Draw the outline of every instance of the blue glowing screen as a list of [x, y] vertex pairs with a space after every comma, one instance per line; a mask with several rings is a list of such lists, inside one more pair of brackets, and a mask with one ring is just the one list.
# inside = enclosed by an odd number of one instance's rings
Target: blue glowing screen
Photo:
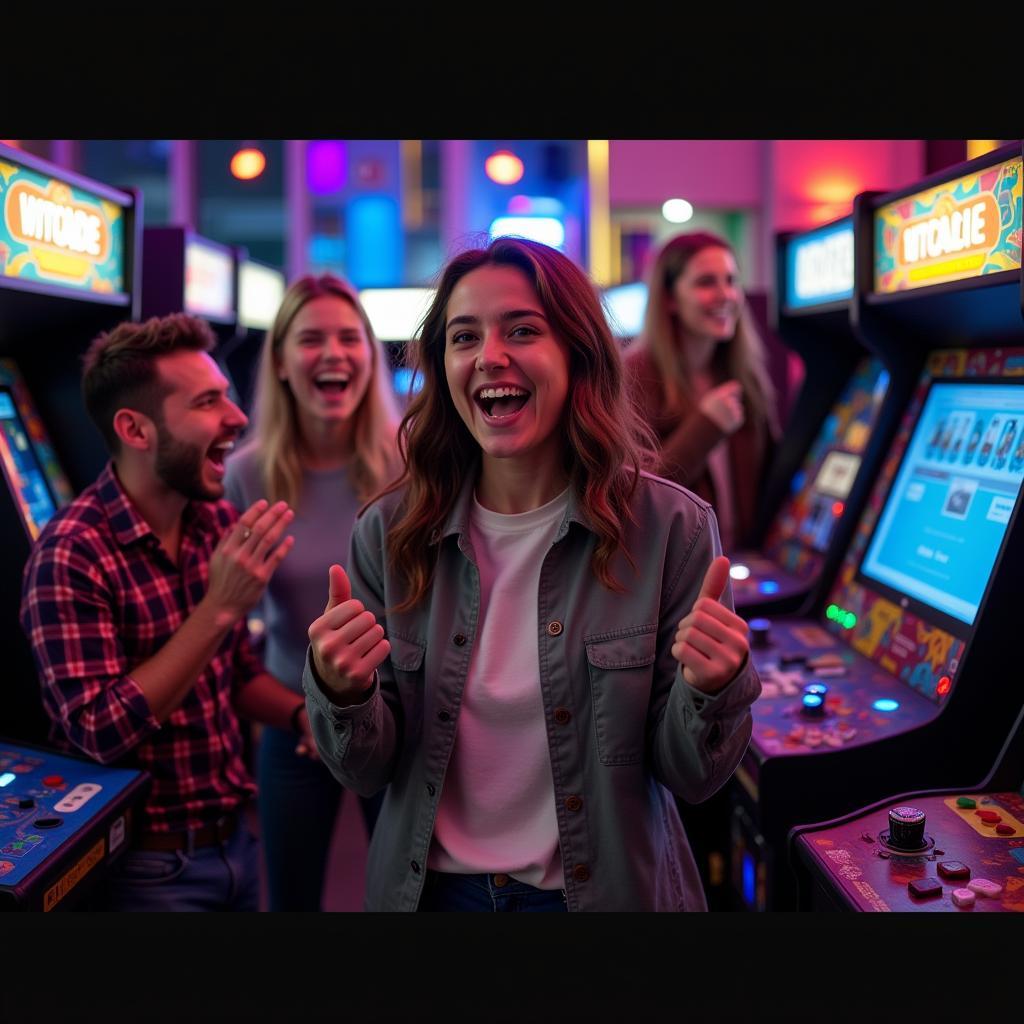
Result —
[[861, 567], [861, 573], [969, 625], [973, 624], [1024, 479], [1024, 386], [1003, 381], [986, 383], [958, 381], [932, 384]]

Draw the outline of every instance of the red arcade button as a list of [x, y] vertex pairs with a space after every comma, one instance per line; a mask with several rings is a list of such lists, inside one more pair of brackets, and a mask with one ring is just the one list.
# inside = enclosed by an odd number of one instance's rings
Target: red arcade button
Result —
[[992, 811], [977, 811], [976, 814], [985, 824], [996, 824], [1002, 820], [1001, 815]]
[[43, 785], [50, 788], [54, 788], [64, 785], [64, 779], [61, 775], [53, 774], [54, 775], [49, 775], [43, 778]]
[[1015, 835], [1016, 829], [1012, 826], [1005, 823], [1001, 823], [996, 826], [997, 835]]

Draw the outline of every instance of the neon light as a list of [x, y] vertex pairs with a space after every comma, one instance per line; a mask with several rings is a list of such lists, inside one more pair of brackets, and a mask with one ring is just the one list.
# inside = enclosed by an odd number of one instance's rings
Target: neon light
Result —
[[359, 294], [376, 336], [380, 341], [404, 342], [413, 338], [434, 297], [434, 289], [425, 287], [375, 288], [363, 289]]
[[421, 374], [415, 374], [411, 367], [399, 367], [394, 370], [393, 381], [396, 393], [403, 397], [419, 392], [423, 386], [423, 379]]
[[507, 206], [507, 213], [518, 215], [532, 215], [561, 217], [565, 210], [564, 205], [555, 198], [547, 196], [533, 196], [518, 194], [509, 199]]
[[838, 618], [839, 610], [835, 604], [830, 604], [826, 610], [826, 617], [830, 620], [835, 620]]
[[749, 578], [751, 574], [749, 567], [743, 564], [738, 563], [730, 567], [730, 575], [732, 579], [739, 580], [744, 580]]
[[835, 517], [841, 516], [844, 510], [844, 505], [842, 501], [837, 501], [833, 503], [832, 512]]
[[765, 580], [760, 582], [758, 588], [760, 593], [767, 595], [775, 594], [779, 591], [780, 587], [777, 581], [771, 580]]
[[756, 874], [754, 861], [752, 857], [748, 852], [744, 851], [743, 856], [743, 893], [744, 899], [748, 905], [753, 907], [755, 904], [755, 894], [756, 890], [755, 885]]
[[951, 688], [951, 679], [947, 676], [942, 676], [938, 682], [936, 689], [937, 694], [941, 696], [948, 694]]
[[15, 780], [17, 776], [13, 773], [9, 772], [4, 772], [0, 777], [0, 788], [5, 787]]
[[524, 175], [524, 166], [522, 160], [509, 150], [498, 150], [485, 160], [485, 170], [489, 178], [498, 184], [507, 185], [516, 184]]
[[543, 216], [504, 216], [493, 219], [489, 232], [492, 240], [500, 236], [515, 235], [536, 241], [561, 250], [565, 241], [565, 228], [561, 221], [555, 218]]
[[684, 223], [690, 220], [694, 213], [693, 205], [685, 199], [677, 198], [666, 200], [662, 207], [662, 214], [665, 219], [672, 223]]
[[240, 180], [251, 180], [261, 176], [266, 166], [266, 156], [258, 149], [250, 147], [241, 149], [235, 153], [230, 162], [231, 173]]
[[402, 257], [403, 236], [401, 225], [399, 204], [393, 197], [383, 194], [367, 194], [351, 201], [346, 208], [347, 271], [349, 279], [360, 288], [367, 286], [389, 287], [400, 283], [403, 274]]
[[895, 712], [900, 706], [898, 701], [886, 698], [882, 698], [873, 702], [872, 707], [877, 711], [887, 713]]
[[346, 144], [340, 140], [313, 140], [308, 143], [306, 154], [306, 169], [307, 185], [310, 192], [319, 195], [325, 195], [337, 192], [344, 187], [347, 179]]

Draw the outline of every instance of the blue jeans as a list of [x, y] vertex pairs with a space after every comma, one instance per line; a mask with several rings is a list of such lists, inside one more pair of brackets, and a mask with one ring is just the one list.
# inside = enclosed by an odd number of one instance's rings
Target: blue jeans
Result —
[[[323, 763], [295, 753], [297, 738], [293, 733], [264, 726], [259, 743], [257, 771], [260, 829], [266, 869], [270, 911], [317, 911], [321, 909], [321, 899], [330, 844], [344, 790]], [[371, 798], [359, 798], [368, 836], [372, 833], [384, 796], [383, 791]]]
[[[566, 912], [567, 908], [564, 890], [542, 890], [510, 877], [491, 874], [457, 874], [428, 871], [418, 910], [431, 912], [446, 911], [469, 912]], [[502, 885], [495, 885], [496, 878], [506, 883]]]
[[113, 865], [97, 909], [112, 911], [257, 911], [259, 907], [259, 866], [257, 841], [244, 823], [240, 823], [227, 842], [191, 851], [154, 851], [130, 849]]

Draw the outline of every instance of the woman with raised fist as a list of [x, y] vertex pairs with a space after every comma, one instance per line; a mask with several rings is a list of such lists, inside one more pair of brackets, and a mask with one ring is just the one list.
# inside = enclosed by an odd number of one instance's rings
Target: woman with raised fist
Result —
[[707, 906], [672, 794], [700, 802], [725, 783], [747, 746], [759, 683], [749, 660], [745, 623], [732, 612], [727, 568], [711, 507], [680, 486], [643, 472], [650, 442], [624, 396], [620, 358], [591, 281], [572, 261], [554, 249], [523, 239], [502, 238], [448, 262], [415, 344], [423, 385], [399, 427], [405, 475], [361, 514], [353, 531], [347, 570], [331, 565], [326, 608], [308, 629], [311, 644], [303, 680], [311, 726], [322, 758], [342, 784], [366, 795], [388, 788], [369, 854], [366, 907], [370, 910], [702, 910]]
[[655, 432], [662, 448], [657, 472], [689, 488], [714, 506], [725, 551], [747, 543], [754, 527], [762, 480], [779, 433], [775, 394], [765, 363], [765, 349], [743, 295], [735, 255], [726, 240], [705, 231], [676, 235], [661, 247], [651, 268], [643, 331], [626, 353], [627, 378], [638, 409]]

